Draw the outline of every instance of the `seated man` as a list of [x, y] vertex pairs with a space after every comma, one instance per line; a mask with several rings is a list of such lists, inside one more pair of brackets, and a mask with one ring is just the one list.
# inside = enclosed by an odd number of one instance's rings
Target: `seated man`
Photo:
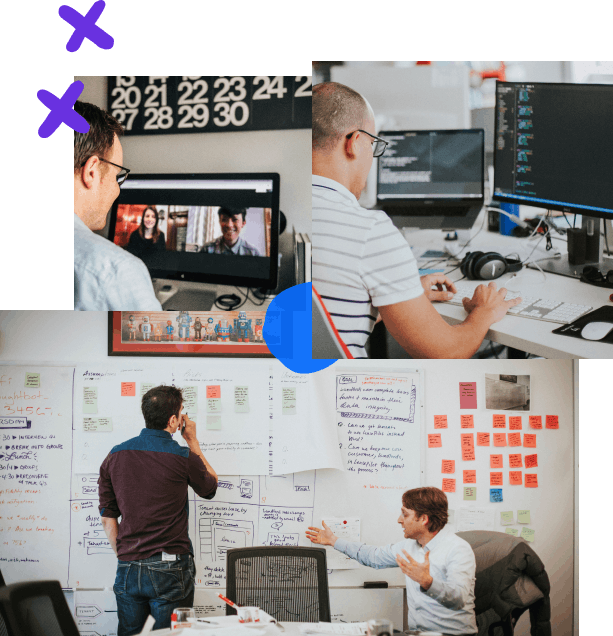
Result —
[[477, 634], [477, 629], [474, 608], [474, 593], [476, 562], [472, 547], [457, 535], [446, 525], [448, 520], [448, 504], [446, 495], [438, 488], [424, 487], [406, 491], [402, 497], [401, 515], [397, 521], [403, 528], [404, 540], [384, 547], [369, 546], [336, 537], [323, 521], [323, 529], [310, 526], [305, 535], [314, 543], [331, 546], [364, 565], [375, 568], [399, 567], [406, 576], [406, 587], [408, 610], [407, 621], [410, 630], [434, 631], [452, 635], [462, 635]]
[[220, 207], [218, 212], [222, 235], [214, 241], [204, 245], [201, 251], [206, 253], [243, 255], [258, 256], [262, 256], [257, 248], [246, 241], [240, 234], [246, 223], [246, 209], [240, 208], [230, 208]]

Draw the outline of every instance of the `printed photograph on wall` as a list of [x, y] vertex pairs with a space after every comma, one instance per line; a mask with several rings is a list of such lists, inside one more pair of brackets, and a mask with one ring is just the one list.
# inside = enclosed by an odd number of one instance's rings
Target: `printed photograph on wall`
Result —
[[522, 375], [485, 374], [486, 409], [493, 410], [530, 411], [530, 375]]

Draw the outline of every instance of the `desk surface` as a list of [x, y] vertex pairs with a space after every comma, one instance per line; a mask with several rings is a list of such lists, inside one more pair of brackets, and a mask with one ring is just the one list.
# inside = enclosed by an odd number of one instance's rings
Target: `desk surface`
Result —
[[[486, 336], [489, 340], [539, 356], [550, 358], [613, 358], [613, 345], [552, 334], [561, 324], [508, 315], [491, 327]], [[537, 270], [524, 268], [510, 284], [506, 284], [513, 275], [508, 274], [495, 281], [498, 287], [506, 286], [512, 290], [546, 299], [554, 299], [592, 306], [595, 310], [604, 305], [613, 307], [609, 297], [613, 290], [591, 286], [569, 277], [548, 273], [543, 274]], [[528, 256], [536, 244], [535, 240], [520, 239], [489, 232], [485, 229], [473, 238], [467, 249], [463, 250], [460, 257], [471, 251], [497, 251], [504, 255], [518, 254], [522, 259]], [[443, 250], [446, 244], [443, 232], [435, 230], [421, 230], [404, 234], [417, 258], [427, 249]], [[435, 302], [436, 309], [450, 325], [463, 322], [467, 314], [462, 306]], [[552, 252], [546, 252], [544, 239], [535, 250], [531, 260], [550, 256]], [[562, 253], [566, 259], [566, 243], [553, 239], [554, 248]], [[448, 276], [455, 282], [463, 277], [458, 268]], [[456, 265], [445, 265], [446, 272]], [[444, 266], [432, 264], [432, 268], [439, 269]], [[481, 227], [479, 220], [474, 228]]]

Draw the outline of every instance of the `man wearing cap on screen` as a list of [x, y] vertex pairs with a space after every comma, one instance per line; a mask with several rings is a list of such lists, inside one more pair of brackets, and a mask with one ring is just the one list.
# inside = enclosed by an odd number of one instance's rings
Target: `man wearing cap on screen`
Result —
[[305, 535], [314, 543], [331, 546], [364, 565], [375, 568], [399, 567], [405, 575], [408, 609], [407, 622], [411, 630], [433, 631], [451, 635], [471, 636], [477, 633], [477, 628], [474, 607], [474, 594], [476, 563], [472, 547], [448, 527], [448, 504], [446, 494], [434, 486], [407, 490], [402, 497], [401, 513], [398, 522], [402, 528], [404, 540], [382, 547], [369, 546], [336, 537], [323, 521], [323, 529], [310, 526]]
[[243, 255], [254, 256], [261, 256], [259, 250], [254, 246], [249, 243], [240, 235], [247, 222], [246, 220], [247, 210], [243, 208], [237, 208], [219, 207], [218, 214], [222, 235], [214, 241], [204, 245], [201, 251], [206, 253]]

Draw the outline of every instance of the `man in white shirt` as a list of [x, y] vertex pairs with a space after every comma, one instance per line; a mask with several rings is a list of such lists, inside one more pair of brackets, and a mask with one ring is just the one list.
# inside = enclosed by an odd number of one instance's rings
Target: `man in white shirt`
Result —
[[406, 578], [406, 585], [408, 609], [407, 622], [410, 630], [432, 631], [461, 636], [477, 634], [477, 627], [474, 609], [475, 557], [470, 545], [458, 536], [446, 525], [448, 520], [448, 504], [446, 494], [434, 486], [408, 490], [403, 494], [401, 512], [398, 522], [402, 527], [405, 540], [383, 547], [368, 546], [336, 537], [323, 521], [323, 529], [310, 526], [305, 535], [314, 543], [331, 546], [364, 565], [375, 568], [400, 567]]
[[497, 290], [495, 283], [478, 286], [472, 299], [464, 298], [464, 307], [469, 314], [464, 322], [453, 326], [446, 324], [430, 302], [448, 300], [457, 289], [445, 275], [437, 274], [420, 277], [415, 260], [403, 236], [383, 211], [363, 209], [358, 202], [374, 157], [382, 154], [386, 143], [376, 136], [374, 114], [369, 104], [359, 93], [341, 84], [331, 82], [313, 86], [312, 218], [313, 282], [345, 343], [355, 357], [366, 357], [364, 346], [377, 319], [377, 310], [390, 333], [413, 358], [469, 358], [477, 351], [490, 326], [521, 300], [504, 301], [506, 289]]
[[120, 191], [120, 185], [127, 177], [129, 170], [122, 167], [123, 153], [119, 138], [123, 131], [119, 121], [94, 105], [76, 101], [74, 109], [90, 123], [90, 130], [84, 134], [74, 132], [74, 310], [160, 310], [161, 306], [154, 293], [148, 270], [142, 261], [94, 232], [105, 227], [107, 214]]

